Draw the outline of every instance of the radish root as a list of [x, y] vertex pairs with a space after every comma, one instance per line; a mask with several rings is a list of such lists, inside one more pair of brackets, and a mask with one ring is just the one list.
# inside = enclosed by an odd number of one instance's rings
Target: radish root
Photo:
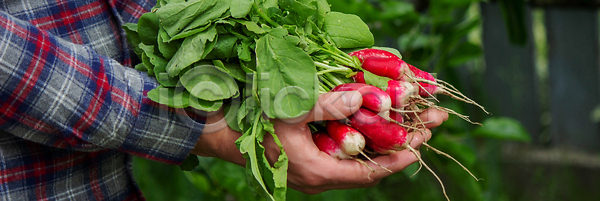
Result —
[[435, 148], [425, 142], [422, 143], [422, 144], [436, 152], [436, 153], [447, 157], [455, 162], [459, 165], [466, 171], [477, 181], [484, 180], [480, 178], [478, 178], [464, 166], [458, 161], [454, 158], [450, 156], [450, 155]]
[[419, 163], [423, 165], [429, 172], [431, 172], [438, 181], [440, 184], [444, 195], [448, 201], [450, 201], [449, 197], [447, 195], [446, 190], [443, 183], [439, 177], [435, 173], [422, 159], [420, 156], [420, 154], [415, 149], [408, 145], [405, 147], [412, 152], [416, 156], [419, 161]]
[[365, 166], [370, 170], [369, 174], [367, 176], [368, 179], [371, 180], [372, 180], [370, 176], [371, 173], [375, 172], [375, 169], [374, 169], [367, 164], [367, 163], [360, 159], [356, 158], [353, 159]]
[[377, 165], [387, 171], [391, 173], [392, 173], [394, 172], [385, 167], [374, 161], [362, 151], [359, 151], [359, 153], [369, 160], [371, 162]]

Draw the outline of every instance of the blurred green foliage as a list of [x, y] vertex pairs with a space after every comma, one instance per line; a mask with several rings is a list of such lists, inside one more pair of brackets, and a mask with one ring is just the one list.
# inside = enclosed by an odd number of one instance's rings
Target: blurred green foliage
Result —
[[[394, 47], [400, 50], [405, 61], [427, 71], [437, 73], [438, 77], [451, 83], [462, 91], [464, 86], [478, 85], [472, 80], [463, 81], [458, 77], [459, 71], [465, 72], [465, 64], [477, 65], [482, 62], [482, 48], [480, 40], [481, 20], [478, 8], [479, 0], [417, 0], [409, 1], [387, 0], [329, 0], [332, 10], [359, 15], [369, 26], [376, 39], [376, 46]], [[509, 200], [502, 183], [499, 150], [501, 140], [529, 141], [529, 136], [520, 123], [511, 119], [484, 115], [473, 106], [440, 96], [440, 105], [470, 116], [476, 121], [483, 122], [482, 127], [471, 124], [455, 116], [433, 130], [434, 136], [428, 143], [454, 157], [483, 181], [477, 181], [453, 161], [426, 148], [421, 149], [425, 161], [442, 180], [451, 200]], [[147, 200], [236, 200], [243, 201], [264, 200], [254, 194], [247, 185], [243, 168], [214, 158], [200, 158], [200, 166], [191, 172], [183, 172], [178, 167], [138, 158], [134, 158], [134, 176]], [[287, 198], [291, 201], [308, 200], [322, 201], [351, 200], [445, 200], [440, 184], [431, 173], [424, 169], [411, 178], [411, 176], [418, 168], [418, 164], [413, 164], [402, 172], [383, 179], [380, 184], [372, 188], [330, 191], [314, 195], [308, 195], [289, 189]], [[466, 72], [477, 76], [478, 71], [466, 70]], [[471, 92], [480, 90], [470, 88]]]

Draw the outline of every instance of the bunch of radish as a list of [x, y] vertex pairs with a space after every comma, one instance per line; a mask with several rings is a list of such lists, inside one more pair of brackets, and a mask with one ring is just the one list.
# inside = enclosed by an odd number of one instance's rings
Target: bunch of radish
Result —
[[[426, 122], [420, 120], [418, 114], [428, 108], [433, 108], [454, 114], [465, 120], [474, 124], [468, 117], [452, 110], [435, 105], [437, 100], [433, 95], [442, 94], [478, 106], [487, 113], [484, 108], [459, 92], [458, 90], [442, 80], [436, 79], [429, 73], [421, 70], [401, 60], [397, 55], [387, 51], [378, 49], [362, 49], [348, 54], [360, 62], [362, 69], [345, 75], [352, 77], [353, 83], [344, 83], [333, 87], [330, 91], [359, 91], [363, 97], [363, 104], [359, 111], [344, 120], [329, 121], [325, 122], [326, 132], [317, 131], [313, 135], [313, 140], [319, 149], [340, 160], [348, 159], [361, 160], [360, 158], [365, 158], [378, 165], [369, 158], [376, 155], [385, 155], [406, 149], [412, 152], [417, 157], [421, 166], [432, 172], [441, 184], [444, 195], [448, 199], [444, 186], [439, 178], [424, 162], [416, 150], [410, 146], [409, 132], [421, 133], [418, 131], [424, 131]], [[434, 148], [423, 141], [423, 145], [455, 161], [477, 180], [465, 167], [449, 155]], [[368, 73], [370, 77], [364, 76]], [[379, 166], [388, 171], [385, 167]]]

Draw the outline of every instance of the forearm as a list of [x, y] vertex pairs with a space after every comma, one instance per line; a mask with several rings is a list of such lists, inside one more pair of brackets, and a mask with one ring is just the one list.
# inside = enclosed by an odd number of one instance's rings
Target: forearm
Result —
[[0, 115], [0, 128], [22, 138], [51, 146], [90, 151], [101, 149], [119, 149], [132, 154], [169, 163], [177, 163], [183, 160], [191, 150], [202, 131], [203, 125], [191, 119], [183, 112], [163, 107], [147, 99], [145, 93], [157, 86], [156, 81], [140, 72], [126, 67], [111, 59], [100, 55], [88, 47], [67, 42], [37, 28], [26, 22], [18, 20], [0, 11], [0, 33], [3, 37], [0, 41], [0, 107], [2, 111]]

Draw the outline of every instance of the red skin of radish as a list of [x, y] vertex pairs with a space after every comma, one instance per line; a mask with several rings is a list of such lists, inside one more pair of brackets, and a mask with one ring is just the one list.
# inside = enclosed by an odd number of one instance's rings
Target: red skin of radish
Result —
[[336, 120], [331, 120], [327, 122], [326, 128], [329, 135], [347, 154], [352, 155], [358, 155], [364, 149], [365, 145], [365, 140], [363, 136], [360, 132], [353, 128]]
[[401, 126], [395, 123], [390, 122], [380, 116], [369, 110], [364, 108], [361, 108], [349, 118], [351, 126], [356, 129], [361, 133], [367, 138], [372, 141], [374, 145], [384, 150], [403, 150], [408, 144], [408, 132]]
[[376, 75], [387, 77], [393, 79], [401, 79], [409, 65], [401, 59], [393, 58], [387, 58], [369, 57], [364, 59], [362, 63], [362, 68]]
[[[401, 108], [407, 105], [410, 96], [418, 92], [418, 86], [414, 86], [407, 82], [399, 80], [388, 80], [388, 86], [385, 91], [390, 97], [392, 103], [392, 107], [397, 108]], [[367, 83], [364, 79], [364, 72], [359, 72], [353, 76], [353, 80], [358, 83]]]
[[396, 80], [389, 80], [388, 82], [388, 86], [386, 90], [386, 92], [390, 97], [392, 102], [392, 106], [395, 108], [401, 108], [407, 106], [409, 101], [410, 96], [418, 92], [420, 90], [411, 84], [412, 83]]
[[374, 144], [373, 141], [368, 138], [365, 138], [366, 146], [373, 150], [374, 151], [378, 153], [383, 155], [387, 155], [391, 154], [395, 152], [394, 150], [387, 150], [380, 147]]
[[320, 151], [322, 151], [333, 157], [341, 160], [344, 159], [351, 159], [352, 157], [344, 152], [340, 146], [328, 135], [324, 132], [318, 131], [314, 133], [313, 132], [312, 137], [314, 142]]
[[404, 118], [403, 114], [399, 113], [400, 112], [390, 111], [390, 113], [389, 117], [399, 123], [404, 123]]
[[363, 101], [362, 106], [366, 108], [370, 109], [374, 111], [381, 112], [389, 111], [391, 108], [391, 100], [388, 94], [382, 90], [374, 86], [362, 83], [346, 83], [337, 86], [332, 89], [333, 92], [340, 91], [358, 91], [363, 97]]
[[[415, 87], [419, 88], [419, 95], [423, 97], [429, 97], [430, 95], [439, 94], [443, 92], [444, 91], [440, 88], [434, 85], [420, 82], [420, 86], [416, 85]], [[436, 82], [435, 78], [429, 73], [425, 71], [423, 71], [417, 68], [412, 65], [408, 64], [408, 69], [409, 67], [412, 76], [419, 78], [428, 80], [434, 82]]]
[[364, 59], [367, 58], [391, 58], [400, 59], [399, 57], [392, 53], [384, 50], [374, 49], [362, 49], [350, 53], [349, 55], [352, 56], [356, 56], [362, 64], [363, 61], [364, 63]]
[[364, 76], [364, 72], [360, 71], [352, 77], [354, 81], [354, 82], [359, 83], [366, 83]]

